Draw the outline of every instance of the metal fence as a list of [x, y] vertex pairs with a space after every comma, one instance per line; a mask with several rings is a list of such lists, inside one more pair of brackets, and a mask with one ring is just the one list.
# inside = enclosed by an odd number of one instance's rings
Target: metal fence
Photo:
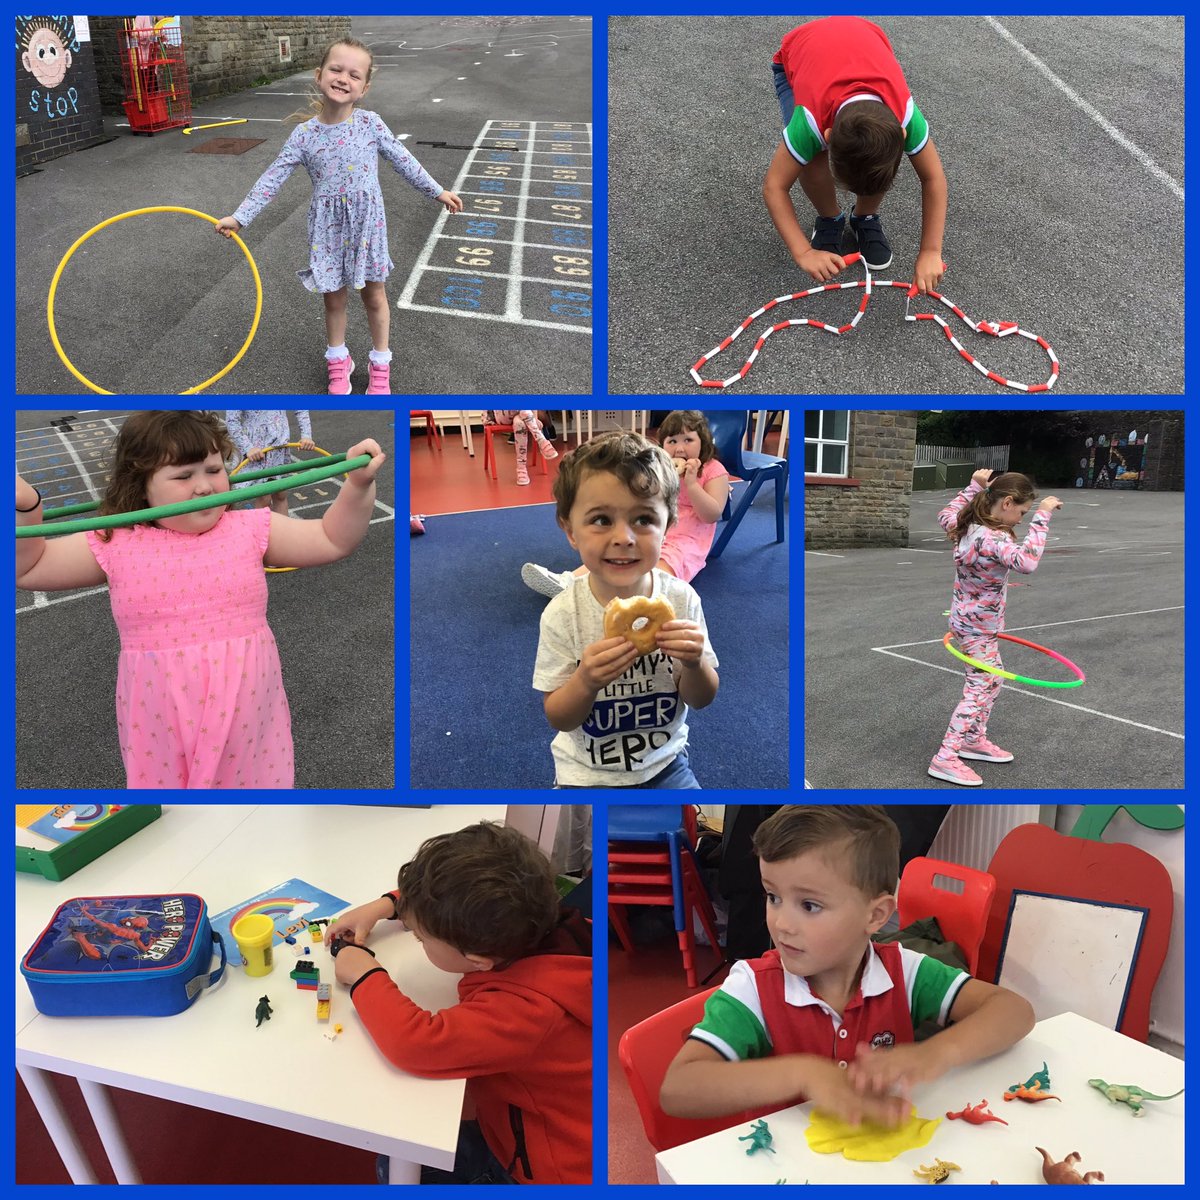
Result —
[[914, 467], [933, 466], [937, 461], [950, 462], [973, 461], [975, 469], [988, 468], [998, 472], [1008, 471], [1010, 446], [963, 447], [939, 446], [916, 444]]

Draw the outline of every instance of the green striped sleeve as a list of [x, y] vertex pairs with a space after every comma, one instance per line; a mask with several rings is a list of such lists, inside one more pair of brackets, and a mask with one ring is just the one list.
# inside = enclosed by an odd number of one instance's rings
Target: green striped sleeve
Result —
[[790, 154], [801, 164], [807, 164], [826, 148], [815, 118], [807, 109], [800, 105], [796, 105], [791, 118], [784, 130], [784, 141]]
[[737, 962], [723, 985], [707, 999], [703, 1018], [694, 1028], [690, 1036], [711, 1046], [725, 1059], [733, 1061], [766, 1057], [772, 1053], [772, 1045], [764, 1024], [756, 983], [752, 972], [744, 962]]
[[970, 978], [967, 972], [901, 946], [902, 964], [914, 1030], [928, 1020], [933, 1020], [943, 1027], [946, 1023], [949, 1011], [961, 988]]
[[905, 154], [912, 155], [920, 151], [927, 142], [929, 135], [926, 118], [910, 99], [909, 103], [910, 113], [908, 120], [904, 124], [906, 137], [904, 148]]

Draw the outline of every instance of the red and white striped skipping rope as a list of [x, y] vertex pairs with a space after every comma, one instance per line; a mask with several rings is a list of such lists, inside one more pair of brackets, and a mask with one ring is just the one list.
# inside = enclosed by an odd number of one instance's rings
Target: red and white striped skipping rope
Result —
[[[905, 321], [935, 321], [961, 356], [977, 370], [994, 383], [1028, 393], [1046, 392], [1055, 385], [1059, 374], [1059, 362], [1050, 344], [1040, 336], [1020, 328], [1015, 321], [974, 321], [945, 296], [933, 291], [927, 292], [930, 299], [940, 301], [975, 332], [996, 338], [1017, 334], [1037, 344], [1047, 355], [1052, 370], [1045, 382], [1032, 385], [1009, 380], [986, 367], [967, 351], [952, 333], [948, 322], [936, 313], [910, 313], [911, 303], [918, 293], [914, 283], [899, 281], [874, 280], [864, 262], [865, 281], [829, 283], [771, 300], [746, 318], [731, 335], [701, 357], [690, 370], [691, 377], [701, 387], [726, 388], [740, 381], [749, 371], [769, 337], [788, 326], [807, 325], [838, 335], [853, 331], [865, 312], [874, 287], [906, 288], [907, 294]], [[746, 361], [737, 373], [724, 380], [705, 380], [698, 374], [701, 367], [726, 349], [758, 318], [780, 304], [824, 292], [863, 288], [864, 295], [857, 311], [849, 322], [839, 327], [809, 318], [783, 320], [768, 328], [758, 340]], [[847, 266], [861, 260], [861, 254], [856, 252], [843, 257]]]

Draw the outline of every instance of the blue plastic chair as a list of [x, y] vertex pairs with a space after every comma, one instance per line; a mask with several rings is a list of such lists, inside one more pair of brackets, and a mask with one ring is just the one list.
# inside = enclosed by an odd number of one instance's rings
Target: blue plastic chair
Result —
[[748, 485], [736, 508], [732, 508], [732, 490], [722, 518], [727, 522], [707, 556], [708, 561], [718, 558], [748, 510], [763, 483], [772, 480], [775, 486], [776, 543], [785, 541], [784, 505], [789, 474], [789, 464], [786, 458], [743, 450], [742, 443], [746, 431], [749, 413], [744, 410], [734, 411], [721, 410], [704, 412], [714, 439], [717, 458], [731, 475], [745, 481]]

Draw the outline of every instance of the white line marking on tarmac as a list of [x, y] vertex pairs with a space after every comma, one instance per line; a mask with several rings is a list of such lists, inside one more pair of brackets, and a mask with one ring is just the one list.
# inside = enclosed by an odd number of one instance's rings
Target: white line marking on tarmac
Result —
[[1170, 175], [1156, 164], [1150, 156], [1113, 125], [1095, 108], [1075, 92], [1040, 59], [1028, 49], [994, 17], [984, 16], [985, 20], [1038, 70], [1050, 83], [1094, 121], [1115, 141], [1127, 151], [1155, 178], [1165, 185], [1183, 202], [1185, 195], [1184, 188]]
[[[1035, 692], [1013, 686], [1006, 680], [1002, 685], [1002, 690], [1006, 690], [1114, 721], [1180, 740], [1184, 740], [1184, 735], [1083, 706], [1074, 704]], [[900, 659], [938, 670], [949, 672], [957, 676], [962, 672], [955, 668], [927, 662], [880, 647], [872, 647], [873, 650]]]
[[[1153, 609], [1101, 615], [1033, 625], [1006, 628], [1006, 632], [1020, 632], [1102, 620], [1179, 611], [1184, 610], [1184, 604]], [[927, 645], [938, 644], [943, 640], [944, 635], [936, 638], [871, 648], [882, 651]]]
[[523, 270], [525, 223], [528, 207], [533, 146], [536, 141], [537, 122], [531, 121], [529, 125], [528, 149], [519, 152], [524, 155], [518, 196], [516, 217], [513, 232], [513, 243], [510, 255], [510, 277], [506, 291], [505, 306], [505, 316], [518, 321], [521, 317], [521, 283], [520, 276]]
[[486, 313], [470, 310], [454, 309], [410, 302], [403, 305], [406, 310], [425, 311], [466, 318], [494, 320], [512, 324], [517, 323], [534, 327], [563, 331], [584, 333], [590, 335], [594, 332], [590, 326], [576, 325], [546, 321], [525, 317], [515, 320], [498, 313]]
[[[549, 278], [523, 275], [512, 272], [502, 272], [479, 270], [468, 270], [457, 267], [427, 266], [425, 270], [468, 276], [499, 278], [508, 279], [523, 282], [542, 283], [561, 288], [565, 285], [563, 278]], [[592, 285], [571, 280], [570, 285], [571, 289], [585, 288], [590, 291]]]
[[805, 553], [824, 557], [845, 558], [845, 555], [837, 554], [826, 552], [820, 552], [808, 550], [806, 548]]

